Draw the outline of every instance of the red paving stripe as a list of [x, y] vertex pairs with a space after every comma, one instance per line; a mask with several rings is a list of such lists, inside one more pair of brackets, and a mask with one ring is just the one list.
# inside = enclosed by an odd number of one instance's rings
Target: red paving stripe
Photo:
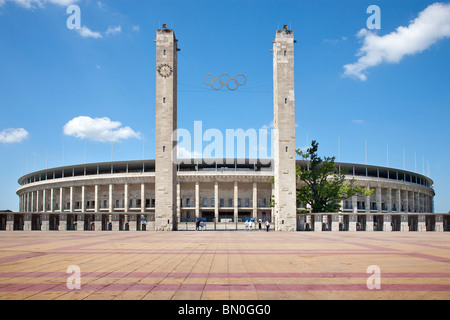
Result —
[[3, 263], [25, 259], [43, 255], [59, 254], [63, 255], [78, 254], [102, 254], [115, 255], [119, 254], [126, 255], [135, 254], [151, 255], [149, 254], [162, 255], [195, 254], [206, 255], [210, 254], [215, 255], [228, 255], [235, 254], [239, 255], [243, 254], [250, 255], [317, 255], [398, 255], [397, 256], [403, 255], [426, 259], [446, 263], [450, 263], [450, 258], [436, 256], [425, 254], [407, 252], [397, 251], [383, 251], [379, 252], [367, 251], [319, 251], [307, 251], [303, 250], [288, 252], [282, 252], [278, 251], [268, 252], [265, 250], [244, 252], [246, 251], [210, 251], [212, 252], [204, 251], [185, 250], [173, 251], [156, 251], [152, 250], [140, 251], [109, 251], [105, 252], [101, 251], [83, 251], [61, 252], [57, 251], [47, 252], [32, 253], [15, 256], [0, 258], [0, 264]]
[[[323, 255], [340, 255], [344, 256], [353, 255], [364, 255], [368, 256], [373, 255], [384, 255], [409, 256], [431, 260], [446, 263], [450, 263], [450, 258], [436, 256], [424, 254], [396, 251], [385, 251], [381, 252], [365, 251], [338, 251], [340, 252], [332, 251], [319, 252], [307, 251], [281, 252], [276, 251], [272, 252], [263, 251], [259, 252], [226, 251], [216, 251], [210, 252], [181, 250], [179, 251], [141, 251], [137, 252], [123, 251], [112, 251], [104, 252], [98, 251], [94, 252], [86, 251], [60, 252], [46, 252], [45, 254], [86, 254], [104, 254], [113, 255], [117, 254], [128, 255], [132, 254], [134, 255], [139, 254], [148, 255], [152, 254], [159, 255], [197, 254], [202, 255], [243, 255], [241, 254], [250, 255], [263, 255], [267, 256], [274, 255], [314, 255], [318, 256]], [[1, 258], [0, 263], [2, 263]]]
[[370, 290], [365, 284], [88, 284], [81, 285], [81, 290], [69, 290], [65, 284], [35, 284], [31, 285], [17, 284], [0, 284], [0, 292], [97, 292], [142, 291], [147, 292], [174, 291], [270, 291], [274, 292], [293, 291], [370, 291], [374, 292], [399, 291], [411, 292], [412, 291], [437, 292], [450, 292], [450, 285], [440, 284], [381, 284], [381, 288]]
[[[147, 278], [189, 278], [193, 279], [222, 278], [296, 278], [294, 279], [302, 278], [366, 278], [372, 274], [368, 273], [332, 272], [324, 272], [298, 273], [292, 272], [288, 273], [262, 272], [254, 272], [230, 273], [224, 272], [220, 273], [201, 273], [173, 272], [169, 273], [165, 272], [154, 272], [150, 273], [140, 272], [81, 272], [81, 278], [136, 278], [140, 279]], [[0, 278], [36, 278], [40, 277], [49, 278], [68, 278], [71, 274], [63, 272], [0, 272]], [[381, 278], [450, 278], [450, 273], [416, 273], [412, 272], [398, 273], [387, 273], [381, 272]]]
[[5, 263], [13, 262], [21, 260], [33, 258], [45, 255], [50, 254], [50, 252], [32, 252], [30, 253], [22, 254], [4, 257], [0, 258], [0, 264]]
[[418, 253], [403, 253], [405, 254], [414, 257], [426, 259], [434, 261], [446, 263], [450, 263], [450, 258], [447, 258], [433, 255]]
[[83, 251], [61, 252], [57, 251], [47, 252], [47, 254], [118, 254], [131, 255], [142, 254], [144, 255], [153, 254], [169, 255], [174, 254], [212, 254], [223, 255], [234, 254], [243, 255], [241, 254], [250, 255], [290, 255], [294, 254], [305, 255], [358, 255], [364, 255], [379, 254], [377, 255], [392, 254], [390, 255], [407, 254], [400, 252], [379, 252], [355, 250], [355, 251], [347, 250], [338, 251], [332, 250], [317, 251], [303, 250], [294, 250], [286, 252], [277, 250], [270, 251], [266, 250], [252, 251], [230, 250], [205, 251], [201, 250], [194, 250], [188, 249], [184, 250], [180, 249], [180, 250], [167, 251], [151, 250], [129, 251], [105, 251], [101, 250], [95, 251]]

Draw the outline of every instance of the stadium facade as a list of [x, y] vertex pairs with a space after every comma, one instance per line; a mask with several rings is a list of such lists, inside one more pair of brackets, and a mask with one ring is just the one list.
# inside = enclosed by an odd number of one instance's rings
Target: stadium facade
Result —
[[177, 40], [173, 31], [164, 26], [156, 32], [156, 99], [155, 160], [127, 161], [77, 165], [48, 169], [28, 174], [19, 179], [19, 213], [0, 213], [0, 230], [51, 230], [104, 231], [109, 230], [150, 231], [195, 230], [195, 222], [200, 218], [206, 222], [206, 229], [225, 230], [245, 229], [245, 220], [270, 221], [273, 229], [280, 231], [448, 231], [450, 224], [449, 215], [434, 213], [433, 200], [434, 196], [433, 181], [426, 176], [404, 170], [359, 164], [337, 163], [337, 168], [345, 171], [347, 180], [353, 179], [361, 187], [375, 190], [371, 196], [356, 195], [342, 202], [340, 213], [318, 214], [305, 213], [305, 208], [296, 206], [296, 164], [305, 167], [307, 162], [296, 160], [295, 141], [294, 40], [293, 31], [287, 29], [277, 30], [273, 46], [274, 90], [274, 141], [273, 160], [236, 159], [232, 161], [213, 159], [179, 163], [172, 151], [177, 146], [171, 135], [177, 128]]

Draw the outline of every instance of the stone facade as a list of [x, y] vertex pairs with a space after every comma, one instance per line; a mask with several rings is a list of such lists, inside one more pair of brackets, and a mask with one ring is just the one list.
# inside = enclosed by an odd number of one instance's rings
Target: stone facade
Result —
[[[18, 180], [21, 185], [17, 191], [19, 197], [20, 213], [0, 213], [0, 230], [115, 230], [157, 230], [156, 223], [157, 204], [155, 160], [90, 164], [46, 170], [27, 175]], [[446, 231], [449, 226], [449, 214], [434, 214], [432, 180], [419, 174], [390, 169], [394, 174], [387, 178], [378, 176], [372, 166], [367, 166], [369, 172], [375, 172], [374, 176], [346, 175], [347, 179], [354, 179], [359, 186], [376, 190], [371, 196], [356, 196], [341, 202], [341, 213], [323, 214], [306, 214], [298, 213], [305, 208], [295, 208], [295, 230], [336, 231], [358, 231], [362, 229], [369, 231]], [[255, 165], [220, 165], [221, 169], [213, 170], [207, 166], [200, 165], [196, 168], [185, 164], [178, 167], [175, 191], [176, 223], [181, 225], [177, 229], [186, 229], [186, 223], [192, 223], [198, 218], [204, 218], [211, 226], [214, 222], [216, 228], [230, 228], [230, 223], [241, 224], [248, 218], [264, 221], [268, 219], [275, 229], [280, 222], [272, 212], [271, 201], [274, 191], [270, 179], [274, 177], [274, 165], [265, 163]], [[357, 165], [356, 171], [365, 172], [364, 165]], [[338, 165], [352, 167], [356, 165], [342, 163]], [[296, 161], [297, 165], [305, 165], [304, 161]], [[380, 171], [388, 169], [377, 167]]]

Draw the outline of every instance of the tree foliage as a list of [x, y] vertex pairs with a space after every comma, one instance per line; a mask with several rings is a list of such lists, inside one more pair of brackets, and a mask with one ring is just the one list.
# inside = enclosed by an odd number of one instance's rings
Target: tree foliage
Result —
[[318, 141], [312, 141], [311, 147], [304, 152], [297, 149], [297, 154], [307, 161], [307, 168], [303, 168], [298, 164], [296, 169], [297, 181], [304, 182], [300, 185], [297, 185], [297, 204], [310, 205], [311, 211], [315, 213], [324, 212], [338, 212], [340, 209], [340, 202], [357, 194], [362, 194], [366, 196], [373, 194], [373, 190], [369, 190], [363, 189], [354, 183], [354, 178], [346, 183], [345, 172], [337, 170], [334, 157], [323, 157], [323, 159], [318, 156]]

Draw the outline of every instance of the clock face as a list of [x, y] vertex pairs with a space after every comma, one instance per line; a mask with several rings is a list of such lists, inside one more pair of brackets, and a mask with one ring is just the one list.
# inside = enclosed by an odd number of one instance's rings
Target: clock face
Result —
[[157, 71], [160, 76], [166, 78], [171, 76], [172, 72], [172, 67], [170, 65], [166, 64], [162, 64], [158, 66]]

